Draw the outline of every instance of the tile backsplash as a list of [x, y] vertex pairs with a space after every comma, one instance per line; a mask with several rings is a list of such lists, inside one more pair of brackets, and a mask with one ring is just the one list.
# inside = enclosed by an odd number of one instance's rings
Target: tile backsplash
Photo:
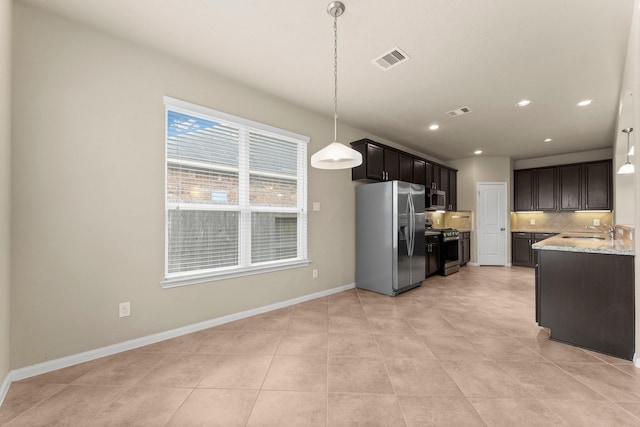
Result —
[[[601, 229], [606, 230], [606, 225], [613, 225], [613, 212], [545, 212], [543, 213], [511, 213], [511, 229], [522, 231], [550, 231], [554, 232], [585, 231], [585, 226], [594, 226], [594, 220], [599, 220]], [[530, 224], [533, 220], [536, 224]]]
[[434, 228], [454, 228], [460, 230], [471, 230], [473, 222], [473, 212], [467, 211], [438, 213], [433, 211], [425, 211], [426, 218], [431, 219]]

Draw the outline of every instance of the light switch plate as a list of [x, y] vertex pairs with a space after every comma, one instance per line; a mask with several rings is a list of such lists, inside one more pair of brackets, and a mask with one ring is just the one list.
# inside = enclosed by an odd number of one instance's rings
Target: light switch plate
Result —
[[600, 220], [598, 219], [594, 219], [593, 221], [593, 225], [595, 226], [599, 226], [600, 224]]
[[312, 206], [313, 211], [320, 211], [320, 202], [313, 202], [313, 208]]

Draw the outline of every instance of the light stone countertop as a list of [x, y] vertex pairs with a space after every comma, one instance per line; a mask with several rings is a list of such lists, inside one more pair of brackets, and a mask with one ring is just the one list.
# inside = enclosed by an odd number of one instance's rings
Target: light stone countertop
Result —
[[[628, 240], [624, 239], [619, 239], [611, 240], [606, 234], [600, 233], [576, 232], [566, 232], [533, 244], [531, 248], [539, 250], [548, 250], [606, 254], [635, 256], [632, 243]], [[605, 239], [600, 239], [596, 237], [602, 237]]]

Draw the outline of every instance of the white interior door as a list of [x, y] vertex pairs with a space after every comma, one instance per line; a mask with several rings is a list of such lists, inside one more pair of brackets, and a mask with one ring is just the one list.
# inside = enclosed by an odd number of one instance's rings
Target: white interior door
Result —
[[507, 241], [506, 220], [507, 212], [506, 195], [507, 187], [506, 183], [477, 183], [478, 195], [477, 218], [477, 238], [478, 260], [478, 265], [499, 265], [504, 266], [507, 262], [506, 253]]

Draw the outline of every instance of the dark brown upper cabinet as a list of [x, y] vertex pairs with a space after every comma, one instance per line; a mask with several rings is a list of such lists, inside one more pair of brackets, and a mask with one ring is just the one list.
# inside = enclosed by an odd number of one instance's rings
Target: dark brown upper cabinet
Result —
[[573, 211], [580, 210], [582, 205], [582, 164], [575, 164], [573, 165], [567, 165], [558, 167], [559, 183], [559, 210], [564, 211]]
[[413, 182], [413, 157], [402, 153], [399, 153], [399, 180], [407, 182]]
[[530, 169], [514, 171], [514, 207], [516, 211], [553, 211], [557, 210], [557, 167], [549, 167], [551, 168]]
[[612, 210], [612, 164], [611, 160], [601, 161], [514, 171], [514, 211], [568, 211], [591, 210]]
[[414, 157], [413, 162], [413, 182], [417, 184], [421, 184], [426, 185], [426, 162], [423, 160]]
[[536, 210], [543, 211], [553, 211], [557, 210], [557, 168], [555, 167], [537, 169], [534, 178], [534, 199]]
[[534, 170], [530, 169], [525, 170], [514, 170], [514, 209], [517, 211], [534, 211], [534, 196], [533, 185], [534, 177]]
[[612, 206], [612, 161], [606, 161], [604, 162], [592, 162], [583, 164], [583, 177], [584, 181], [583, 198], [583, 209], [588, 210], [610, 210]]
[[446, 192], [446, 210], [457, 210], [457, 170], [433, 163], [386, 145], [367, 139], [351, 142], [351, 147], [361, 153], [363, 157], [363, 163], [356, 167], [352, 168], [352, 180], [373, 182], [377, 181], [400, 180], [425, 185], [427, 192], [431, 189], [442, 190]]

